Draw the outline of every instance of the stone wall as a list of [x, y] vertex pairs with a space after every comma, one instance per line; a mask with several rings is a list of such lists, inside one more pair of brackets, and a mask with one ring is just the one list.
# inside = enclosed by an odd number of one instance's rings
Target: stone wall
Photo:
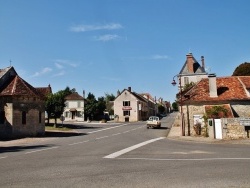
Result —
[[242, 125], [240, 125], [240, 119], [242, 118], [223, 118], [222, 121], [223, 134], [223, 138], [228, 139], [236, 139], [249, 138], [249, 132], [248, 127], [246, 127]]

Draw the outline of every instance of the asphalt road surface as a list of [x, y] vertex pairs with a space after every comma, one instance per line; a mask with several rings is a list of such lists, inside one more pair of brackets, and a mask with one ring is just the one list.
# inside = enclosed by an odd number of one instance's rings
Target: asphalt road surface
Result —
[[36, 141], [12, 145], [1, 142], [0, 149], [0, 187], [85, 187], [89, 188], [94, 187], [101, 187], [106, 188], [115, 187], [119, 188], [128, 187], [149, 188], [182, 187], [250, 187], [250, 150], [249, 145], [231, 144], [212, 144], [189, 142], [168, 139], [167, 136], [172, 124], [174, 120], [175, 114], [172, 114], [162, 119], [162, 128], [158, 129], [146, 129], [146, 122], [126, 123], [109, 123], [105, 124], [83, 123], [78, 123], [67, 125], [75, 128], [76, 133], [61, 133], [47, 134], [47, 137]]

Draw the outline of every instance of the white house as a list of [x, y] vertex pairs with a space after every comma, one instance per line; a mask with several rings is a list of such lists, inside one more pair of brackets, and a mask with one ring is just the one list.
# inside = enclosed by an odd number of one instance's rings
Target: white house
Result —
[[64, 118], [65, 116], [65, 121], [84, 121], [84, 97], [79, 95], [77, 92], [75, 92], [65, 97], [65, 106], [63, 114]]

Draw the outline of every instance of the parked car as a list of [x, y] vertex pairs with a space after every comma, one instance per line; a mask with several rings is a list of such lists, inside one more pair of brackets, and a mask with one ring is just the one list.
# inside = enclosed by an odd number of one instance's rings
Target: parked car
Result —
[[147, 121], [147, 128], [160, 128], [161, 126], [161, 122], [159, 118], [160, 117], [154, 116], [150, 116], [148, 120]]

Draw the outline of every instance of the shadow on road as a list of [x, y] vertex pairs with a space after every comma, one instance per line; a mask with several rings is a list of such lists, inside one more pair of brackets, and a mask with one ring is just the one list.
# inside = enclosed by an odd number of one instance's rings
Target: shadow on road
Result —
[[56, 131], [46, 131], [45, 134], [44, 138], [45, 137], [68, 137], [77, 136], [88, 135], [84, 133], [70, 132]]
[[0, 147], [0, 153], [13, 152], [17, 152], [25, 150], [30, 150], [45, 148], [51, 147], [51, 145], [34, 145], [32, 146], [12, 146]]

